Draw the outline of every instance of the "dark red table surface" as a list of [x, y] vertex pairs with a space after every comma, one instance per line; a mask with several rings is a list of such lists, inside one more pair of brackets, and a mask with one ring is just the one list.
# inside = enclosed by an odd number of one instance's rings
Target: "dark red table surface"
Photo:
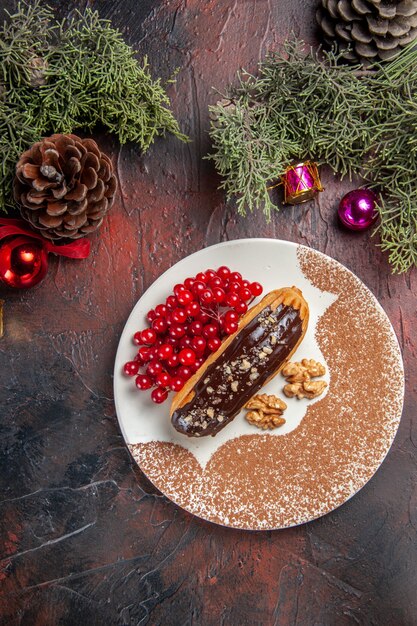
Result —
[[[5, 303], [5, 336], [0, 341], [1, 462], [0, 620], [7, 625], [231, 625], [417, 625], [417, 496], [416, 345], [415, 341], [417, 273], [392, 276], [386, 259], [369, 236], [341, 231], [334, 216], [338, 200], [354, 184], [339, 182], [324, 170], [325, 191], [315, 203], [281, 210], [267, 226], [261, 214], [238, 218], [233, 203], [226, 203], [212, 164], [202, 158], [210, 149], [207, 105], [218, 100], [212, 86], [221, 90], [233, 79], [239, 67], [255, 70], [257, 62], [292, 31], [314, 44], [314, 0], [267, 0], [99, 0], [87, 3], [118, 25], [142, 56], [147, 53], [153, 73], [167, 79], [178, 66], [177, 84], [169, 88], [175, 114], [193, 142], [185, 145], [171, 137], [158, 140], [144, 157], [133, 145], [120, 148], [115, 138], [97, 135], [100, 145], [111, 154], [121, 185], [117, 201], [99, 233], [92, 237], [92, 255], [83, 263], [54, 258], [45, 282], [26, 292], [0, 291]], [[407, 384], [404, 414], [395, 442], [380, 470], [364, 489], [340, 509], [314, 522], [285, 531], [250, 533], [218, 527], [181, 511], [153, 487], [130, 458], [118, 426], [113, 400], [112, 376], [116, 347], [128, 314], [145, 289], [169, 266], [191, 253], [216, 242], [244, 237], [275, 237], [300, 242], [331, 255], [355, 272], [380, 300], [396, 330], [404, 356]], [[87, 2], [52, 3], [60, 16]]]

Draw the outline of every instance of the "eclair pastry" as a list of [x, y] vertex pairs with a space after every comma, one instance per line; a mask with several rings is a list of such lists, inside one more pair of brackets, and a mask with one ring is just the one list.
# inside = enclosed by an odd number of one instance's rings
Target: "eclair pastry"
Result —
[[280, 371], [301, 342], [307, 329], [309, 314], [308, 305], [299, 289], [292, 287], [275, 290], [267, 294], [261, 302], [251, 308], [240, 320], [238, 330], [224, 341], [216, 353], [210, 356], [194, 375], [174, 397], [170, 411], [172, 424], [179, 432], [191, 437], [214, 436], [234, 419], [248, 400], [257, 393], [260, 388]]

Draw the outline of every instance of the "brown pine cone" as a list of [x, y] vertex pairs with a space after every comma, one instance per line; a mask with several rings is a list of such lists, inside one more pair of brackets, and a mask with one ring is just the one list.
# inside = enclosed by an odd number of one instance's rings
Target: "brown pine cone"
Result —
[[75, 135], [55, 134], [36, 143], [20, 157], [16, 167], [16, 175], [14, 183], [14, 197], [20, 208], [22, 216], [45, 237], [54, 240], [64, 238], [77, 239], [93, 232], [100, 226], [105, 215], [113, 203], [117, 184], [110, 159], [98, 147], [93, 139], [82, 139]]

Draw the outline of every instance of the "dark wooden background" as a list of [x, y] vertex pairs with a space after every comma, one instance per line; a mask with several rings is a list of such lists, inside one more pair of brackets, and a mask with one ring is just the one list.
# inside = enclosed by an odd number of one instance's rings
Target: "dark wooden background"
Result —
[[[1, 401], [0, 506], [0, 621], [8, 626], [97, 625], [256, 625], [341, 626], [353, 624], [400, 626], [417, 624], [417, 464], [415, 301], [417, 272], [392, 277], [388, 263], [368, 234], [358, 235], [340, 231], [334, 215], [338, 200], [353, 184], [338, 182], [324, 171], [325, 191], [316, 203], [282, 210], [268, 226], [261, 215], [237, 219], [232, 203], [225, 203], [212, 164], [202, 159], [209, 150], [207, 105], [218, 99], [211, 87], [222, 90], [241, 66], [253, 71], [265, 53], [293, 32], [315, 43], [314, 0], [95, 0], [89, 4], [113, 21], [142, 55], [147, 54], [154, 75], [167, 78], [179, 66], [177, 85], [168, 87], [176, 115], [193, 142], [185, 145], [170, 137], [158, 140], [144, 157], [133, 147], [120, 148], [112, 137], [97, 136], [100, 145], [111, 154], [121, 183], [121, 194], [99, 234], [92, 238], [92, 257], [82, 262], [53, 258], [47, 279], [36, 288], [24, 292], [0, 291], [5, 301], [5, 337], [0, 341]], [[404, 355], [407, 377], [405, 411], [393, 448], [378, 473], [360, 493], [338, 510], [315, 522], [285, 531], [251, 533], [216, 527], [178, 509], [154, 489], [130, 458], [117, 424], [112, 393], [112, 370], [119, 337], [130, 310], [143, 292], [164, 270], [188, 254], [219, 241], [252, 236], [265, 236], [294, 240], [330, 254], [353, 270], [378, 297], [395, 327]], [[61, 16], [88, 3], [48, 1]], [[1, 0], [0, 7], [11, 7], [11, 1]]]

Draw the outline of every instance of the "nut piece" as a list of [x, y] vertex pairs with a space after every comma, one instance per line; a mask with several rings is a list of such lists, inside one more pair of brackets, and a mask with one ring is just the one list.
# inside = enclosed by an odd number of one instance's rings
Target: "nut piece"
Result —
[[245, 406], [248, 409], [252, 409], [245, 415], [248, 422], [264, 430], [269, 429], [273, 429], [282, 425], [285, 423], [285, 419], [281, 417], [287, 406], [285, 402], [279, 398], [273, 395], [262, 394], [255, 396], [249, 400]]
[[327, 386], [327, 383], [324, 381], [310, 381], [308, 380], [306, 381], [286, 384], [283, 389], [285, 395], [290, 398], [295, 396], [299, 399], [305, 398], [312, 399], [321, 395]]

